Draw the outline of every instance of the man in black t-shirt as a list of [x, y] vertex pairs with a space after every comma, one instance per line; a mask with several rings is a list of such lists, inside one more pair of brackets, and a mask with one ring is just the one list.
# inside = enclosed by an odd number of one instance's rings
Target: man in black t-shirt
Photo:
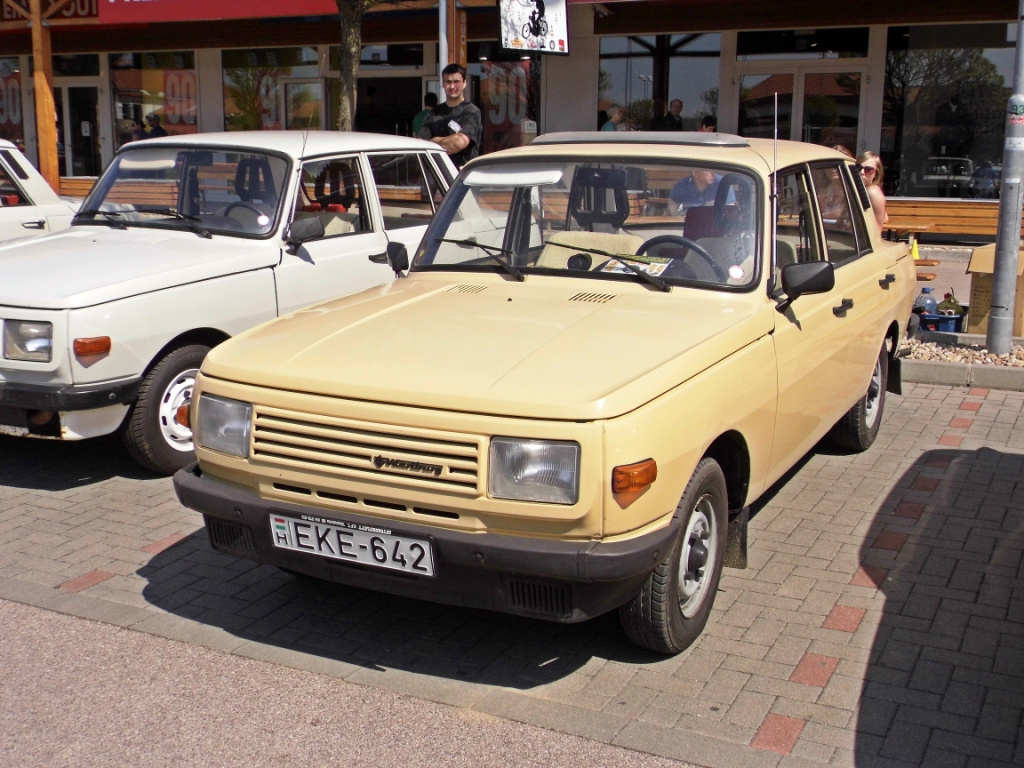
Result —
[[467, 83], [465, 69], [456, 62], [445, 67], [442, 72], [442, 82], [446, 97], [445, 102], [434, 107], [432, 114], [427, 117], [417, 135], [421, 138], [430, 140], [442, 147], [451, 158], [456, 167], [460, 168], [467, 162], [478, 155], [482, 132], [482, 118], [479, 108], [465, 100], [464, 93]]

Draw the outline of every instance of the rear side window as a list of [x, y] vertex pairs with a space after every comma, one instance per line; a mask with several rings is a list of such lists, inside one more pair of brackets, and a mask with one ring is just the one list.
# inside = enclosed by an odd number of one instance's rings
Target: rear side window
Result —
[[421, 153], [389, 153], [369, 155], [368, 158], [379, 198], [386, 230], [425, 225], [432, 217], [443, 195], [443, 187], [432, 166]]
[[848, 175], [845, 163], [815, 167], [811, 172], [815, 194], [825, 234], [825, 245], [829, 260], [838, 265], [856, 257], [869, 249], [870, 245], [862, 213], [852, 204], [851, 195], [853, 191], [848, 182]]

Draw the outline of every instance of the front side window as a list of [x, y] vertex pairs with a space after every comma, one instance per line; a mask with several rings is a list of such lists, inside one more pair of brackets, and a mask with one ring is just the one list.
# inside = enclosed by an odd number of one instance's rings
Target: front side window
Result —
[[19, 178], [26, 179], [26, 174], [19, 161], [9, 150], [0, 150], [0, 206], [7, 207], [11, 206], [32, 205], [32, 201], [28, 197], [17, 180]]
[[295, 209], [295, 219], [314, 217], [323, 222], [326, 238], [370, 229], [370, 225], [363, 202], [363, 186], [360, 178], [358, 156], [352, 155], [312, 161], [304, 164]]
[[188, 149], [140, 144], [119, 154], [90, 194], [73, 223], [77, 225], [95, 225], [115, 227], [142, 227], [190, 230], [203, 237], [213, 234], [264, 237], [272, 233], [277, 225], [281, 195], [288, 177], [289, 162], [282, 157], [256, 152], [198, 148]]
[[824, 251], [820, 233], [816, 224], [814, 194], [808, 174], [802, 170], [781, 172], [778, 182], [778, 197], [776, 223], [776, 263], [775, 286], [781, 286], [781, 270], [791, 264], [824, 260]]
[[759, 278], [758, 211], [762, 204], [757, 179], [745, 172], [724, 167], [680, 163], [592, 161], [573, 159], [532, 164], [499, 163], [482, 165], [464, 175], [446, 199], [427, 234], [412, 268], [427, 270], [505, 271], [524, 279], [531, 274], [610, 280], [642, 280], [664, 289], [676, 284], [707, 288], [751, 289]]

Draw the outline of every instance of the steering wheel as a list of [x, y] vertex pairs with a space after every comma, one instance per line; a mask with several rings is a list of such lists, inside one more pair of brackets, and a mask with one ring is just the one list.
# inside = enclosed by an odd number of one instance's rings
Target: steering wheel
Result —
[[[237, 201], [226, 206], [222, 215], [227, 216], [231, 216], [231, 211], [238, 208], [248, 211], [254, 214], [257, 220], [261, 216], [265, 215], [264, 212], [254, 205], [243, 201]], [[232, 217], [234, 218], [238, 221], [238, 217]]]
[[724, 269], [710, 253], [702, 246], [687, 237], [675, 235], [660, 235], [649, 239], [642, 244], [635, 253], [639, 256], [645, 254], [649, 249], [668, 244], [684, 247], [700, 256], [712, 270], [717, 278], [723, 283], [728, 280], [728, 276]]

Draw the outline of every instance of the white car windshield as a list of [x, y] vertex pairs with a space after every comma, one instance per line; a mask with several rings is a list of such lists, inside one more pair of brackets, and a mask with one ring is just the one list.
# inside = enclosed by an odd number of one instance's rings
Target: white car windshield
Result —
[[726, 167], [679, 163], [587, 161], [578, 157], [563, 161], [481, 164], [467, 171], [446, 198], [414, 261], [413, 270], [478, 271], [504, 270], [518, 279], [537, 274], [608, 279], [644, 280], [666, 290], [674, 284], [736, 289], [753, 287], [758, 275], [758, 184], [751, 174]]
[[280, 210], [280, 198], [288, 176], [289, 161], [281, 157], [254, 151], [158, 146], [141, 144], [118, 154], [89, 197], [74, 221], [75, 225], [92, 224], [119, 227], [152, 227], [189, 229], [204, 237], [216, 234], [257, 237], [267, 236], [275, 230]]

